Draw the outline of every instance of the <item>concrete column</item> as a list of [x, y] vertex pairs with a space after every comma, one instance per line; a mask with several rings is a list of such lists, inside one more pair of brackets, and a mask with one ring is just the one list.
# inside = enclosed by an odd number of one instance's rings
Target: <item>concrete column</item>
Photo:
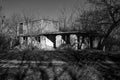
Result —
[[38, 40], [36, 41], [40, 42], [40, 36], [38, 36], [34, 38], [36, 39], [34, 40]]
[[45, 35], [47, 38], [53, 42], [53, 47], [56, 48], [56, 35]]
[[10, 38], [9, 41], [9, 47], [8, 45], [9, 49], [12, 49], [13, 48], [15, 43], [14, 42], [13, 44], [14, 40]]
[[39, 35], [38, 40], [40, 43], [41, 41], [41, 37]]
[[19, 37], [20, 47], [21, 48], [24, 41], [23, 37]]
[[93, 48], [93, 37], [91, 35], [89, 38], [90, 44], [90, 48]]
[[66, 35], [62, 34], [62, 36], [61, 34], [62, 38], [66, 43], [66, 44], [70, 44], [70, 34]]
[[97, 48], [100, 40], [98, 37], [95, 37], [93, 43], [93, 48]]
[[78, 44], [77, 48], [80, 49], [80, 35], [79, 34], [75, 35], [77, 36], [77, 40]]
[[70, 44], [70, 34], [69, 34], [67, 35], [66, 36], [66, 44]]
[[65, 42], [65, 35], [62, 34], [61, 37]]
[[25, 45], [27, 46], [28, 41], [28, 37], [26, 35], [24, 41], [25, 39]]
[[53, 46], [56, 50], [56, 36], [54, 36]]
[[99, 39], [97, 49], [101, 48], [102, 41], [105, 39], [103, 37], [99, 37]]
[[85, 36], [82, 36], [80, 47], [81, 50], [83, 46], [84, 41], [85, 43], [84, 39], [85, 41]]

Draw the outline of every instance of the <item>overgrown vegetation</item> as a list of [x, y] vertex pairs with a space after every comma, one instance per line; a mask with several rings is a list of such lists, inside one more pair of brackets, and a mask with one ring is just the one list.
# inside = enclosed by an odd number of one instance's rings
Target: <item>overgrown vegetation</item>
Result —
[[[119, 51], [118, 54], [107, 52], [96, 50], [90, 50], [74, 51], [71, 47], [63, 45], [64, 49], [63, 50], [49, 51], [30, 50], [28, 49], [21, 51], [10, 50], [11, 44], [11, 39], [16, 41], [12, 41], [14, 42], [18, 42], [16, 38], [17, 32], [17, 28], [16, 28], [19, 21], [21, 21], [20, 17], [14, 15], [11, 20], [13, 21], [9, 22], [8, 20], [4, 21], [4, 22], [6, 26], [4, 27], [9, 27], [9, 31], [13, 30], [11, 35], [15, 34], [14, 39], [12, 39], [13, 37], [8, 38], [9, 34], [8, 36], [9, 33], [6, 34], [0, 33], [0, 71], [1, 69], [0, 76], [0, 80], [10, 80], [8, 79], [17, 80], [41, 80], [39, 79], [46, 80], [50, 80], [48, 79], [55, 80], [66, 80], [64, 79], [73, 80], [119, 80], [120, 78], [120, 65], [118, 60], [115, 59], [120, 59], [119, 56]], [[89, 11], [84, 11], [82, 15], [78, 16], [76, 20], [77, 23], [77, 21], [82, 24], [83, 28], [80, 28], [86, 31], [91, 31], [101, 32], [105, 34], [105, 36], [103, 40], [99, 46], [99, 49], [102, 51], [103, 47], [107, 47], [109, 51], [113, 49], [111, 45], [117, 44], [119, 47], [119, 35], [118, 33], [116, 38], [114, 34], [113, 36], [115, 30], [117, 30], [115, 34], [120, 32], [119, 31], [120, 15], [120, 9], [119, 5], [118, 0], [88, 0], [88, 1], [96, 6], [95, 10]], [[27, 23], [32, 20], [25, 16], [24, 16], [26, 23]], [[63, 27], [67, 26], [66, 25], [66, 16], [62, 21], [64, 26]], [[2, 20], [2, 24], [1, 22], [0, 27], [3, 27], [3, 18]], [[57, 61], [61, 61], [62, 65], [55, 63], [58, 63]], [[9, 61], [14, 60], [16, 61], [11, 62]], [[73, 28], [76, 25], [72, 25]], [[15, 45], [20, 43], [16, 43], [13, 45]], [[13, 68], [9, 67], [14, 67], [14, 70]], [[34, 61], [34, 63], [31, 62]]]
[[[104, 54], [108, 52], [95, 51], [93, 50], [73, 51], [75, 50], [68, 51], [66, 50], [60, 51], [44, 51], [28, 50], [24, 50], [26, 51], [18, 52], [12, 52], [1, 54], [0, 57], [3, 60], [3, 63], [1, 60], [1, 67], [0, 68], [2, 70], [0, 74], [1, 74], [1, 78], [4, 80], [7, 78], [11, 78], [14, 80], [36, 80], [35, 78], [37, 78], [37, 80], [42, 79], [45, 80], [52, 79], [57, 80], [61, 79], [76, 80], [111, 80], [113, 79], [118, 80], [120, 76], [119, 71], [119, 67], [120, 67], [117, 61], [113, 60], [115, 56], [106, 54]], [[8, 62], [7, 63], [7, 64], [9, 67], [7, 68], [3, 65], [2, 64], [5, 63], [4, 61]], [[12, 60], [16, 60], [11, 62], [10, 62], [5, 59]], [[9, 68], [10, 66], [16, 66], [18, 67], [10, 68]], [[60, 63], [56, 61], [61, 61]], [[34, 60], [34, 64], [33, 62]], [[20, 61], [22, 62], [19, 62]]]
[[[120, 4], [119, 0], [87, 0], [89, 4], [93, 5], [92, 6], [92, 9], [88, 10], [84, 10], [82, 14], [83, 15], [79, 15], [76, 20], [76, 22], [80, 23], [83, 25], [81, 26], [83, 30], [90, 31], [94, 31], [102, 33], [106, 34], [105, 35], [103, 41], [102, 41], [100, 45], [99, 43], [99, 49], [103, 49], [103, 47], [106, 47], [107, 49], [108, 45], [104, 44], [108, 42], [108, 38], [109, 40], [111, 37], [111, 41], [114, 41], [115, 39], [119, 42], [118, 36], [119, 36], [119, 31], [120, 15], [120, 8], [119, 4]], [[116, 36], [117, 34], [117, 37], [114, 36]]]
[[8, 36], [7, 38], [5, 34], [0, 34], [0, 53], [1, 51], [5, 51], [9, 50], [10, 46], [10, 38]]

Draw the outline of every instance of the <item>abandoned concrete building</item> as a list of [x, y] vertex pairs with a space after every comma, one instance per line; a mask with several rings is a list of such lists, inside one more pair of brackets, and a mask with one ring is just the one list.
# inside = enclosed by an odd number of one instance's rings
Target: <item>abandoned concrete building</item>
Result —
[[[17, 35], [19, 38], [21, 48], [24, 48], [31, 47], [31, 46], [39, 49], [48, 50], [54, 50], [58, 48], [58, 49], [61, 48], [61, 44], [63, 46], [64, 44], [68, 45], [65, 47], [71, 47], [72, 45], [72, 48], [77, 50], [78, 49], [83, 49], [93, 47], [97, 47], [98, 43], [101, 41], [102, 37], [102, 35], [98, 35], [97, 33], [86, 33], [82, 31], [63, 32], [59, 31], [59, 22], [57, 21], [46, 19], [42, 19], [38, 20], [35, 20], [28, 23], [22, 22], [18, 25], [18, 31]], [[91, 39], [92, 41], [89, 40]]]

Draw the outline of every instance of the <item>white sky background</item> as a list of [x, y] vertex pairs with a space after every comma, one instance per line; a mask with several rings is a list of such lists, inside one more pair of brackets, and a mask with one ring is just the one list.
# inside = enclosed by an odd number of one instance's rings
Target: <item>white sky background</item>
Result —
[[77, 6], [79, 5], [81, 9], [86, 8], [85, 4], [86, 2], [86, 0], [0, 0], [1, 1], [0, 3], [3, 7], [4, 11], [7, 16], [9, 16], [15, 13], [24, 13], [28, 15], [32, 15], [36, 17], [36, 18], [40, 18], [43, 17], [48, 16], [52, 18], [56, 18], [55, 19], [59, 16], [60, 16], [60, 10], [64, 8], [66, 8], [67, 9], [66, 14], [70, 15], [68, 14], [70, 13], [72, 8]]

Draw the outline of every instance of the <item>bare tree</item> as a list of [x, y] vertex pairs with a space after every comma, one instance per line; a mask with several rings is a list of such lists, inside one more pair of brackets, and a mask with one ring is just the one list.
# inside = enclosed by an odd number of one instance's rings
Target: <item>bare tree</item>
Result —
[[68, 9], [64, 8], [60, 10], [61, 15], [60, 16], [58, 22], [59, 20], [59, 30], [62, 31], [66, 31], [67, 23], [67, 19], [66, 10]]
[[16, 28], [18, 28], [18, 24], [22, 21], [22, 16], [20, 14], [16, 14], [16, 13], [12, 15], [8, 20], [9, 26], [8, 27], [8, 31], [11, 36], [14, 36], [15, 39], [17, 36], [18, 29]]
[[28, 34], [33, 32], [31, 30], [34, 28], [30, 26], [29, 27], [30, 22], [31, 24], [34, 19], [34, 16], [26, 15], [28, 14], [23, 13], [23, 24], [24, 22], [27, 27], [27, 32]]
[[[63, 8], [59, 10], [60, 11], [60, 15], [58, 19], [59, 22], [60, 28], [61, 31], [78, 31], [79, 28], [79, 26], [76, 25], [75, 20], [76, 20], [76, 15], [78, 17], [78, 14], [80, 14], [80, 8], [79, 7], [80, 5], [78, 4], [79, 0], [77, 0], [75, 1], [75, 4], [72, 5], [71, 8]], [[76, 27], [77, 26], [77, 27]]]
[[9, 49], [10, 36], [9, 38], [9, 35], [8, 37], [6, 33], [7, 29], [6, 28], [8, 24], [6, 23], [6, 19], [3, 13], [2, 12], [3, 9], [1, 5], [0, 7], [0, 51], [3, 51]]
[[2, 30], [4, 27], [5, 17], [2, 13], [3, 9], [1, 5], [0, 8], [0, 31], [2, 34]]

